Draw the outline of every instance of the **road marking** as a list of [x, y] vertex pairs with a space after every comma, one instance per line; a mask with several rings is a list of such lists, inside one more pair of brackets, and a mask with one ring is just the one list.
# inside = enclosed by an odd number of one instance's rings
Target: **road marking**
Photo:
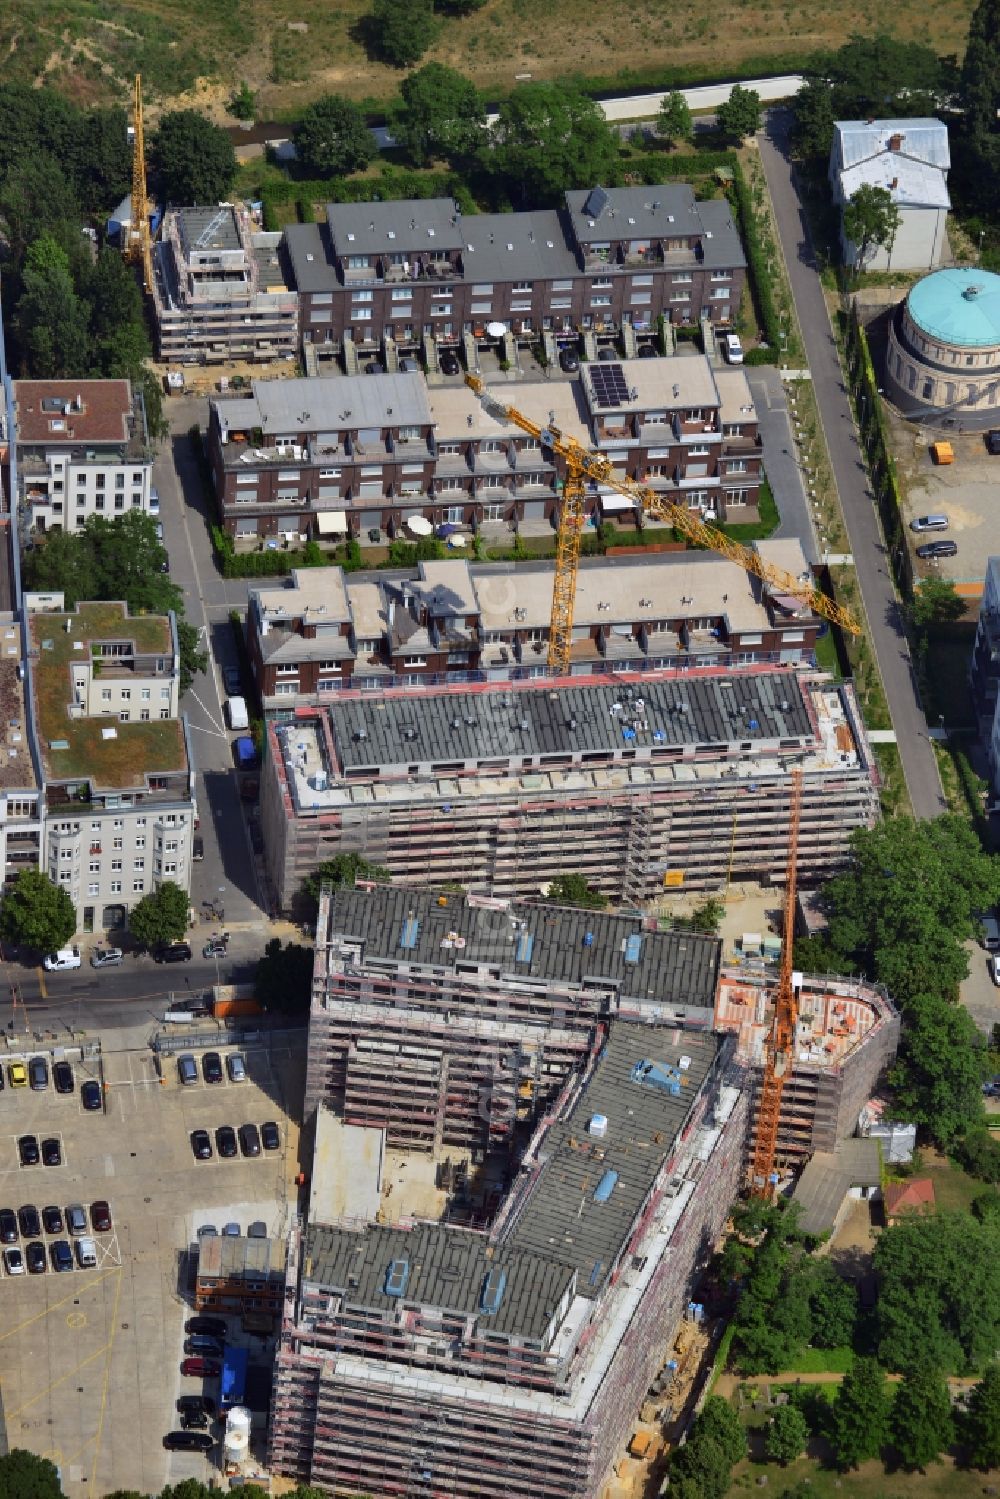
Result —
[[40, 966], [36, 971], [38, 978], [39, 987], [42, 998], [46, 999], [49, 997], [45, 981], [44, 971]]
[[100, 1409], [95, 1436], [95, 1449], [91, 1477], [91, 1486], [95, 1483], [98, 1462], [100, 1457], [103, 1429], [106, 1413], [111, 1361], [118, 1328], [118, 1312], [124, 1271], [119, 1268], [113, 1309], [111, 1319], [111, 1336], [107, 1345], [107, 1353], [101, 1397]]
[[[0, 1335], [0, 1343], [14, 1336], [35, 1323], [43, 1319], [59, 1308], [77, 1299], [81, 1293], [81, 1289], [79, 1285], [60, 1300], [24, 1321], [8, 1329], [8, 1331]], [[109, 1269], [88, 1282], [82, 1290], [90, 1290], [114, 1272]]]
[[87, 1325], [87, 1318], [85, 1313], [81, 1312], [72, 1312], [67, 1315], [66, 1320], [67, 1325], [73, 1329], [79, 1329]]
[[74, 1368], [50, 1383], [15, 1410], [6, 1412], [6, 1417], [8, 1421], [16, 1418], [67, 1380], [73, 1377], [92, 1362], [110, 1349], [114, 1340], [112, 1336], [111, 1341], [90, 1355]]

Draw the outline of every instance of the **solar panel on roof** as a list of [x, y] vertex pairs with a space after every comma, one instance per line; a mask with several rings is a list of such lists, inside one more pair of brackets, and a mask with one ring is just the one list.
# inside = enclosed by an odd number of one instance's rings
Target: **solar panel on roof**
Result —
[[602, 409], [610, 409], [620, 407], [622, 403], [628, 399], [628, 387], [621, 365], [614, 363], [604, 363], [591, 366], [590, 373], [592, 386], [598, 407]]
[[600, 186], [595, 186], [589, 194], [584, 204], [584, 214], [591, 218], [598, 218], [608, 203], [607, 193]]

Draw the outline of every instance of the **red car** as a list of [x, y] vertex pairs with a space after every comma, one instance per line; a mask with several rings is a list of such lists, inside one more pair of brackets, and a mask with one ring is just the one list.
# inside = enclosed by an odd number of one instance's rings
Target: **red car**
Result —
[[183, 1360], [180, 1367], [182, 1375], [198, 1377], [213, 1378], [218, 1377], [221, 1372], [221, 1364], [215, 1360], [198, 1357], [188, 1357]]
[[90, 1209], [92, 1225], [95, 1232], [109, 1232], [112, 1227], [112, 1220], [108, 1201], [99, 1200], [92, 1203]]

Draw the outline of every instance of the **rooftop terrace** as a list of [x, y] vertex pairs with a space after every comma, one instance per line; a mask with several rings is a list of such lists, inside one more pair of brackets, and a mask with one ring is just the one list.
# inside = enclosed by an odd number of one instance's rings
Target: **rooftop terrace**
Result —
[[169, 619], [163, 616], [130, 616], [123, 603], [80, 603], [74, 613], [36, 613], [29, 617], [31, 665], [39, 742], [46, 776], [54, 780], [87, 779], [100, 788], [145, 787], [147, 776], [183, 771], [188, 766], [182, 726], [177, 719], [126, 723], [108, 717], [76, 718], [69, 716], [76, 697], [71, 669], [73, 662], [90, 661], [93, 645], [103, 642], [131, 642], [136, 654], [162, 653], [172, 657], [173, 647]]

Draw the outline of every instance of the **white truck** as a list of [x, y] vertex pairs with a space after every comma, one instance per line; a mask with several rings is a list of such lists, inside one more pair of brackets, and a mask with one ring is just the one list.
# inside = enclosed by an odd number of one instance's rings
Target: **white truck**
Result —
[[230, 729], [234, 731], [244, 730], [249, 727], [249, 720], [246, 702], [242, 696], [234, 696], [227, 699], [226, 710]]

